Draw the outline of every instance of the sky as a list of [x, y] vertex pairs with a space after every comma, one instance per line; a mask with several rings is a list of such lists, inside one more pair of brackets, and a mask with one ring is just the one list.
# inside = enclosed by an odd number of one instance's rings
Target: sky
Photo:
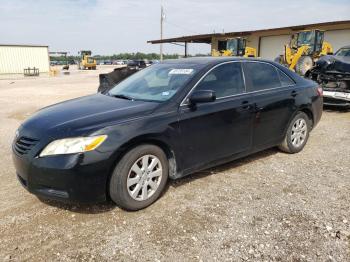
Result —
[[[124, 52], [159, 52], [159, 45], [148, 44], [147, 40], [160, 39], [160, 6], [162, 1], [165, 11], [164, 38], [187, 35], [239, 31], [288, 26], [312, 23], [342, 20], [350, 20], [350, 0], [264, 0], [120, 0], [0, 0], [0, 44], [30, 44], [49, 45], [50, 51], [67, 51], [74, 55], [80, 50], [92, 50], [93, 54], [106, 55]], [[210, 44], [189, 44], [189, 50], [190, 54], [203, 53], [210, 53]], [[165, 53], [183, 53], [183, 47], [165, 44], [163, 48]]]

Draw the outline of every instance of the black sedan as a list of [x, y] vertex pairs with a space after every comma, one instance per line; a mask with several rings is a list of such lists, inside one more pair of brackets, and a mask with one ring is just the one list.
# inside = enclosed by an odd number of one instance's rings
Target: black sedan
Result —
[[280, 65], [268, 60], [229, 58], [198, 58], [166, 61], [149, 67], [125, 79], [105, 94], [95, 94], [71, 100], [44, 108], [25, 121], [18, 129], [13, 144], [13, 158], [18, 178], [22, 185], [30, 192], [41, 197], [72, 202], [90, 202], [103, 201], [109, 198], [121, 207], [128, 210], [142, 209], [155, 201], [164, 189], [168, 178], [176, 179], [197, 171], [226, 162], [275, 146], [288, 153], [296, 153], [302, 150], [308, 139], [310, 130], [319, 122], [322, 112], [322, 89], [314, 82], [302, 78]]

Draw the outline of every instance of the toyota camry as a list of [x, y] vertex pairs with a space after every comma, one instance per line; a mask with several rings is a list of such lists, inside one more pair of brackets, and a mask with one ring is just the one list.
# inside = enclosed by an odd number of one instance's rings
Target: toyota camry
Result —
[[24, 122], [17, 130], [13, 144], [13, 158], [17, 176], [20, 182], [29, 192], [41, 197], [69, 202], [96, 202], [110, 199], [123, 209], [130, 210], [138, 210], [146, 207], [158, 199], [165, 187], [168, 179], [178, 179], [194, 172], [237, 159], [268, 148], [278, 146], [283, 152], [296, 153], [302, 150], [307, 142], [310, 132], [321, 119], [323, 101], [321, 88], [314, 82], [300, 77], [286, 68], [274, 62], [250, 58], [220, 58], [206, 57], [170, 60], [155, 64], [130, 76], [105, 93], [98, 93], [49, 106], [40, 110]]

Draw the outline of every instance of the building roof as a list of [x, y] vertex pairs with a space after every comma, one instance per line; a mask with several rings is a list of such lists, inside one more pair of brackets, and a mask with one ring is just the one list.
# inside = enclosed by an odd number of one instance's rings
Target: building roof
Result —
[[164, 43], [174, 43], [178, 42], [201, 43], [211, 43], [212, 37], [222, 37], [224, 36], [229, 37], [233, 37], [248, 36], [254, 33], [268, 32], [271, 31], [287, 29], [296, 31], [305, 29], [308, 27], [326, 26], [333, 25], [338, 25], [346, 23], [350, 23], [350, 20], [345, 20], [341, 21], [326, 22], [310, 24], [283, 27], [278, 28], [264, 29], [237, 32], [219, 33], [205, 34], [185, 36], [170, 38], [159, 40], [151, 40], [146, 42], [149, 43], [155, 44]]
[[17, 47], [44, 47], [48, 48], [48, 45], [40, 45], [24, 44], [0, 44], [0, 46], [4, 46]]

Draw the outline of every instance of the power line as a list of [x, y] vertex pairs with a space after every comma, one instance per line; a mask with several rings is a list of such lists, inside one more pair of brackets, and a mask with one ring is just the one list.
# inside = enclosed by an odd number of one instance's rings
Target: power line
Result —
[[195, 31], [189, 30], [189, 29], [178, 25], [168, 21], [169, 20], [164, 20], [164, 22], [168, 24], [181, 29], [192, 33], [195, 34], [200, 34], [200, 33]]

